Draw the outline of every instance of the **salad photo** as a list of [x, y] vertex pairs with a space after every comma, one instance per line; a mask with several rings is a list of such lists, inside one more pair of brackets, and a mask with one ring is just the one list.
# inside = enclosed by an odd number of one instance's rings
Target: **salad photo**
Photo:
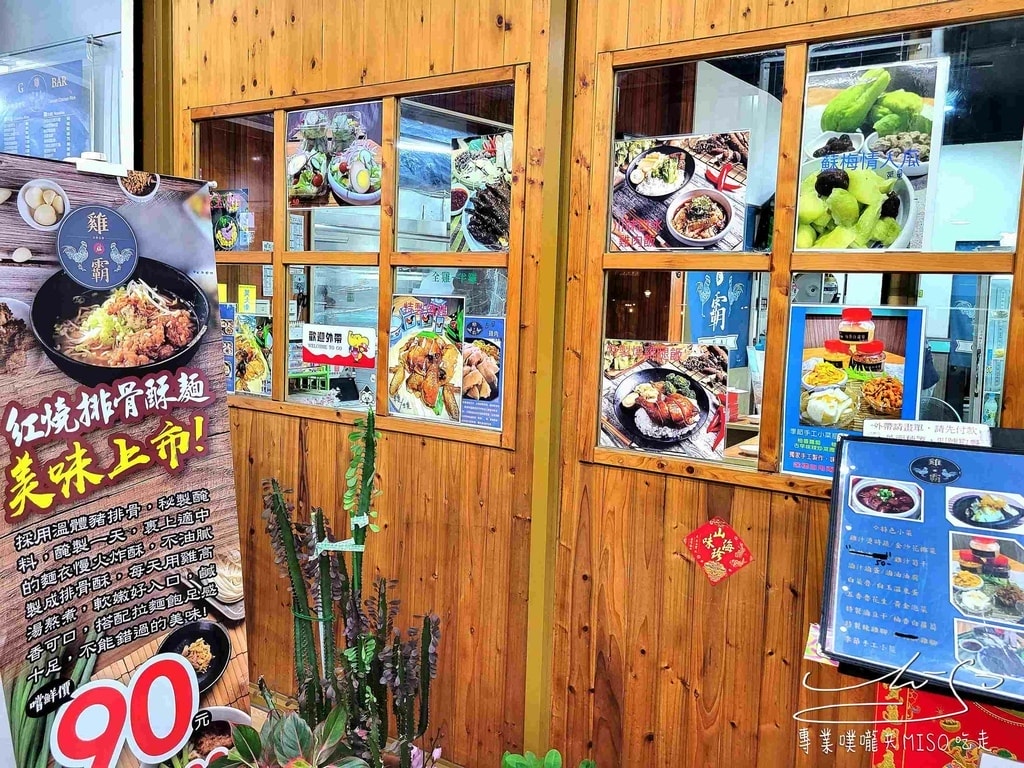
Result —
[[379, 203], [382, 183], [381, 130], [381, 102], [369, 102], [358, 104], [289, 112], [287, 134], [287, 169], [289, 207], [304, 208], [337, 205], [374, 205]]
[[803, 145], [796, 248], [817, 250], [920, 249], [928, 247], [935, 185], [928, 185], [928, 170], [941, 145], [949, 60], [945, 57], [865, 67], [820, 70], [809, 74], [805, 104]]

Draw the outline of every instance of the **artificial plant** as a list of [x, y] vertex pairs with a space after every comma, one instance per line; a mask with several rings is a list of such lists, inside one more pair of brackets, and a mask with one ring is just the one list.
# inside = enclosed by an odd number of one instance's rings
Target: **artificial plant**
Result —
[[[299, 758], [315, 768], [323, 768], [340, 756], [365, 760], [373, 768], [381, 768], [389, 727], [389, 706], [395, 718], [401, 768], [413, 768], [413, 742], [424, 735], [428, 726], [430, 685], [437, 672], [437, 654], [440, 638], [440, 619], [432, 613], [424, 617], [422, 625], [400, 632], [394, 626], [400, 603], [390, 595], [396, 583], [376, 578], [370, 595], [363, 596], [363, 556], [368, 532], [378, 532], [373, 501], [380, 493], [376, 483], [376, 449], [379, 436], [374, 427], [374, 414], [370, 410], [351, 435], [351, 461], [347, 469], [344, 508], [348, 513], [352, 536], [344, 541], [335, 541], [322, 509], [312, 508], [309, 524], [296, 522], [293, 507], [276, 479], [263, 482], [264, 514], [277, 561], [290, 582], [295, 646], [294, 666], [300, 705], [296, 714], [273, 713], [261, 740], [259, 756], [278, 755], [282, 739], [288, 741], [282, 755], [295, 752], [295, 733], [301, 734]], [[286, 764], [282, 760], [254, 764], [242, 759], [237, 747], [221, 768], [244, 765], [254, 768]], [[251, 746], [255, 746], [254, 732], [244, 732]]]

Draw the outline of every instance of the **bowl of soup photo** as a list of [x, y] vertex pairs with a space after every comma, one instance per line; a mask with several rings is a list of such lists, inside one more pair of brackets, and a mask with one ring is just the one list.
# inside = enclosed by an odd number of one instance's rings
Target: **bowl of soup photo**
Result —
[[117, 379], [129, 376], [139, 377], [158, 371], [174, 371], [190, 362], [198, 349], [209, 322], [210, 304], [203, 290], [185, 274], [161, 262], [142, 258], [130, 281], [112, 290], [92, 290], [78, 285], [64, 271], [58, 271], [43, 283], [36, 295], [32, 308], [33, 331], [48, 357], [60, 370], [79, 383], [89, 386], [111, 383]]
[[857, 513], [886, 517], [907, 519], [919, 516], [921, 511], [921, 489], [912, 483], [868, 478], [852, 478], [849, 504]]

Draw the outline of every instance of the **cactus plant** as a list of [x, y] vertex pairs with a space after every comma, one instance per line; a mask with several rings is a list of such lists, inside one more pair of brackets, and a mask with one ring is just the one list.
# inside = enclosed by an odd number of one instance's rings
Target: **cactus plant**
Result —
[[[295, 646], [294, 667], [299, 696], [298, 718], [313, 735], [331, 721], [332, 733], [343, 722], [345, 754], [364, 760], [373, 768], [381, 768], [389, 729], [389, 706], [394, 715], [402, 768], [412, 768], [415, 740], [423, 736], [428, 726], [430, 686], [437, 673], [437, 653], [440, 640], [440, 619], [433, 613], [424, 617], [421, 625], [400, 633], [394, 626], [400, 602], [390, 596], [397, 584], [378, 577], [369, 596], [363, 594], [363, 554], [368, 532], [378, 532], [373, 500], [380, 492], [376, 485], [377, 439], [372, 411], [356, 422], [356, 430], [351, 437], [351, 462], [347, 470], [344, 508], [349, 514], [352, 537], [344, 541], [335, 541], [322, 509], [312, 508], [309, 524], [297, 522], [285, 491], [273, 478], [264, 482], [264, 515], [276, 558], [291, 587]], [[291, 717], [277, 713], [273, 719], [304, 732]], [[318, 765], [304, 752], [290, 757]], [[267, 735], [272, 743], [282, 733], [273, 729]], [[342, 644], [336, 643], [340, 623]]]

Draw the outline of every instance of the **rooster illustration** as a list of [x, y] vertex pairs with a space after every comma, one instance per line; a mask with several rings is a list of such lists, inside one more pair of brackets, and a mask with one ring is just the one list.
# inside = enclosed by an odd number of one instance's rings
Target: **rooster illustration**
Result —
[[77, 264], [79, 269], [84, 271], [83, 263], [88, 259], [89, 254], [87, 245], [85, 241], [81, 241], [80, 248], [76, 250], [70, 246], [65, 246], [62, 251], [65, 256]]
[[727, 295], [728, 296], [729, 310], [731, 314], [733, 304], [740, 299], [744, 291], [744, 287], [742, 283], [733, 284], [730, 277], [730, 283]]
[[701, 302], [701, 316], [706, 318], [705, 311], [705, 307], [711, 296], [711, 278], [710, 274], [706, 274], [702, 282], [698, 281], [696, 285], [696, 290]]
[[115, 264], [117, 265], [115, 271], [120, 272], [122, 267], [134, 256], [132, 249], [118, 249], [116, 242], [111, 244], [110, 255]]

